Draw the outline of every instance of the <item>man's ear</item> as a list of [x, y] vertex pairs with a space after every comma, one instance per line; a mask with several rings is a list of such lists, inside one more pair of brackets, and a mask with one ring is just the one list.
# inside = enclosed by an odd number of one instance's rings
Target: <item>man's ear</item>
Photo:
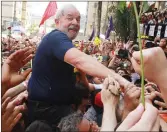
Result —
[[59, 24], [59, 20], [57, 19], [55, 19], [55, 24], [58, 25]]

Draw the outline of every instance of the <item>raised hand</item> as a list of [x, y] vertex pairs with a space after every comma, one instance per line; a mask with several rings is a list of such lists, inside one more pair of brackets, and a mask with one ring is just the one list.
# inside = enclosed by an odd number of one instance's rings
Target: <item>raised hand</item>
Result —
[[118, 82], [113, 78], [109, 76], [107, 76], [109, 77], [104, 80], [103, 87], [101, 93], [101, 97], [103, 104], [104, 107], [103, 116], [101, 131], [114, 131], [114, 127], [115, 128], [117, 123], [116, 114], [116, 107], [118, 103], [119, 98], [119, 94], [120, 86]]
[[[163, 51], [160, 47], [154, 47], [156, 48], [152, 48], [143, 50], [144, 62], [144, 70], [145, 76], [148, 80], [156, 83], [157, 81], [157, 80], [161, 79], [164, 74], [164, 71], [167, 71], [167, 61], [165, 55]], [[141, 73], [140, 64], [140, 54], [139, 52], [135, 52], [134, 51], [133, 56], [131, 59], [133, 66], [136, 72]], [[157, 62], [158, 60], [158, 64]]]
[[32, 50], [28, 48], [24, 48], [24, 49], [19, 50], [9, 56], [4, 63], [2, 67], [2, 96], [6, 91], [6, 90], [19, 84], [23, 81], [24, 81], [31, 71], [31, 69], [27, 69], [27, 70], [20, 74], [19, 75], [19, 70], [27, 63], [31, 60], [33, 56], [32, 55]]
[[158, 110], [153, 106], [152, 105], [152, 104], [146, 102], [145, 112], [144, 109], [144, 108], [142, 104], [139, 105], [134, 111], [130, 112], [123, 122], [122, 123], [118, 128], [116, 131], [159, 131], [160, 123], [159, 115], [158, 114]]
[[21, 105], [19, 106], [15, 106], [19, 103], [17, 101], [9, 102], [11, 101], [10, 98], [8, 98], [3, 102], [2, 107], [2, 124], [1, 128], [2, 126], [1, 130], [5, 132], [11, 132], [13, 128], [18, 122], [21, 118], [22, 116], [21, 111], [25, 108]]
[[110, 105], [116, 106], [118, 102], [119, 96], [120, 85], [119, 84], [115, 79], [110, 77], [109, 75], [108, 78], [105, 79], [103, 84], [103, 88], [101, 92], [101, 96], [103, 104], [103, 105], [108, 104], [112, 104]]
[[136, 85], [130, 84], [127, 86], [127, 89], [125, 89], [124, 96], [124, 105], [123, 120], [127, 115], [127, 114], [133, 110], [138, 106], [140, 97], [141, 90], [140, 88], [135, 86]]

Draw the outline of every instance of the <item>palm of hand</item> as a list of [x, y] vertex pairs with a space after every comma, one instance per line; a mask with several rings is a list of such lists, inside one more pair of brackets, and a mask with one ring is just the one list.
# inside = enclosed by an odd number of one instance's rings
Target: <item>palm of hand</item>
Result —
[[2, 67], [2, 84], [4, 84], [8, 86], [8, 87], [12, 87], [22, 82], [28, 75], [31, 70], [29, 69], [22, 74], [19, 74], [20, 67], [21, 69], [26, 63], [32, 59], [31, 51], [32, 52], [29, 48], [26, 48], [18, 51], [17, 51], [9, 56]]

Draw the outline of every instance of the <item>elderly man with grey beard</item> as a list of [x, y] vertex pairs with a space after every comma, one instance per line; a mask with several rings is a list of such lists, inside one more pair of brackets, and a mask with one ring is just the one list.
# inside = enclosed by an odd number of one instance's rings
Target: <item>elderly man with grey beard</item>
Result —
[[101, 78], [105, 78], [109, 74], [117, 80], [120, 84], [126, 88], [129, 82], [124, 79], [113, 71], [107, 68], [95, 60], [91, 57], [80, 51], [73, 46], [72, 41], [77, 35], [80, 29], [80, 14], [78, 10], [72, 5], [66, 5], [56, 11], [55, 25], [56, 23], [56, 29], [47, 34], [42, 40], [36, 52], [33, 65], [32, 71], [32, 75], [29, 81], [28, 86], [28, 90], [29, 94], [28, 99], [28, 103], [27, 103], [29, 111], [28, 110], [29, 124], [36, 120], [45, 120], [51, 125], [55, 128], [62, 117], [64, 117], [74, 111], [71, 106], [74, 102], [73, 97], [75, 93], [75, 77], [73, 72], [75, 67], [80, 70], [89, 75]]

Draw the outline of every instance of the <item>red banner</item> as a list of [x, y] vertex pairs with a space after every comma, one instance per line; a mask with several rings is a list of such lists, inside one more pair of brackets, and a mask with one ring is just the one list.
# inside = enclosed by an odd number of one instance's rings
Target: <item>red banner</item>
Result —
[[57, 8], [57, 3], [55, 2], [49, 2], [49, 3], [45, 11], [41, 21], [39, 27], [43, 24], [44, 24], [44, 22], [52, 16], [54, 16], [56, 12]]

